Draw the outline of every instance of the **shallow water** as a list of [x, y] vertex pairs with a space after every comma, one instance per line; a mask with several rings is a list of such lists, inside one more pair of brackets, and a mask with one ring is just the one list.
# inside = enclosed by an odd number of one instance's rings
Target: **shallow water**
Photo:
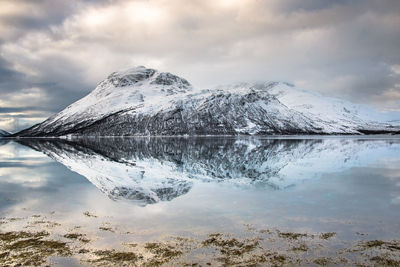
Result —
[[[91, 249], [124, 249], [124, 243], [129, 242], [143, 243], [175, 237], [204, 238], [211, 233], [223, 233], [243, 238], [254, 237], [254, 231], [269, 229], [277, 232], [304, 233], [310, 236], [328, 232], [335, 233], [335, 237], [322, 254], [329, 256], [335, 247], [345, 247], [361, 240], [400, 240], [400, 139], [392, 137], [361, 138], [357, 137], [328, 137], [252, 138], [207, 137], [203, 138], [94, 138], [69, 140], [43, 139], [21, 139], [2, 143], [0, 147], [0, 215], [4, 223], [0, 224], [2, 231], [43, 230], [50, 231], [52, 236], [61, 236], [66, 233], [80, 231], [91, 241], [86, 246]], [[73, 264], [61, 258], [52, 262], [57, 265], [68, 265]]]

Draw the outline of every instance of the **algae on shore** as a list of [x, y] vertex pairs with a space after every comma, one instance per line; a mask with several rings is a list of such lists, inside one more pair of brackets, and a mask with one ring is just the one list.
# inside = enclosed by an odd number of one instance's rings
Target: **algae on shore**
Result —
[[[74, 227], [71, 231], [62, 232], [61, 223], [57, 229], [50, 227], [42, 228], [47, 225], [42, 223], [33, 224], [27, 220], [27, 224], [38, 231], [10, 231], [0, 232], [0, 266], [7, 266], [24, 265], [35, 266], [50, 264], [49, 260], [54, 257], [71, 257], [89, 266], [168, 266], [262, 266], [327, 265], [338, 264], [359, 265], [400, 266], [400, 241], [396, 240], [387, 241], [383, 240], [356, 240], [352, 245], [344, 241], [336, 232], [310, 233], [294, 232], [277, 230], [259, 230], [253, 227], [247, 227], [242, 234], [223, 233], [219, 232], [193, 237], [180, 236], [146, 242], [141, 242], [133, 235], [125, 236], [119, 247], [99, 247], [95, 244], [100, 237], [100, 232], [95, 236], [91, 235], [95, 241], [91, 242], [87, 237], [88, 233], [81, 227]], [[102, 225], [95, 228], [111, 233], [105, 238], [114, 238], [118, 241], [122, 234], [114, 231], [110, 227]], [[27, 226], [19, 225], [23, 230]], [[31, 216], [27, 218], [40, 218]]]
[[14, 232], [0, 232], [0, 265], [5, 266], [12, 265], [16, 266], [20, 265], [27, 266], [39, 266], [46, 262], [49, 257], [54, 255], [65, 256], [71, 256], [72, 252], [67, 243], [55, 240], [48, 240], [44, 238], [49, 237], [49, 233], [44, 231], [39, 232], [12, 231]]

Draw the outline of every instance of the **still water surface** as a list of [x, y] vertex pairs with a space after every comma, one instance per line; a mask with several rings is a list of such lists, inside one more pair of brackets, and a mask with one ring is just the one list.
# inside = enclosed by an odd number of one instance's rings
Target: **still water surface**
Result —
[[[209, 137], [205, 138], [94, 138], [70, 140], [42, 139], [23, 139], [12, 141], [0, 141], [0, 216], [5, 222], [0, 225], [3, 231], [18, 231], [25, 229], [50, 231], [55, 237], [80, 228], [91, 241], [88, 246], [92, 249], [124, 248], [124, 242], [134, 241], [140, 243], [167, 239], [172, 236], [194, 238], [206, 236], [211, 233], [225, 233], [245, 238], [251, 231], [270, 229], [279, 232], [303, 233], [314, 235], [325, 232], [334, 233], [332, 244], [327, 246], [327, 256], [333, 247], [365, 240], [400, 240], [400, 139], [392, 137], [361, 138], [357, 137], [289, 138], [249, 138]], [[54, 264], [64, 265], [62, 260], [54, 260]]]

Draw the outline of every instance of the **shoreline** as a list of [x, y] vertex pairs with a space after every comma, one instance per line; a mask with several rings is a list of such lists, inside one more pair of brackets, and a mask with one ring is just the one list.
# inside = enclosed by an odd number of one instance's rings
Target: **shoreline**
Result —
[[[43, 264], [60, 265], [64, 262], [73, 262], [87, 266], [102, 266], [107, 265], [130, 266], [168, 266], [172, 265], [185, 266], [267, 266], [354, 265], [365, 266], [376, 265], [398, 266], [400, 262], [400, 239], [388, 240], [381, 240], [368, 238], [368, 233], [353, 233], [358, 236], [351, 242], [343, 239], [340, 233], [332, 232], [295, 232], [268, 227], [262, 228], [257, 228], [251, 225], [243, 225], [240, 233], [218, 232], [200, 233], [194, 233], [184, 236], [170, 235], [166, 233], [165, 237], [139, 241], [134, 231], [123, 231], [109, 223], [104, 223], [94, 234], [92, 230], [78, 225], [72, 229], [64, 226], [54, 218], [53, 214], [32, 214], [25, 218], [11, 218], [3, 217], [0, 222], [4, 229], [0, 231], [0, 263], [4, 265], [23, 264], [21, 265], [39, 266]], [[96, 222], [106, 219], [90, 212], [86, 212], [81, 215], [83, 219]], [[103, 244], [99, 241], [105, 236], [111, 238], [120, 245], [116, 246], [111, 243]]]

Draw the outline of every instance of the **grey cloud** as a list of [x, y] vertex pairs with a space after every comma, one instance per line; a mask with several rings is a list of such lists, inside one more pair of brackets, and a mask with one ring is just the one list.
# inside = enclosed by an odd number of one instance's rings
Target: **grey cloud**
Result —
[[12, 69], [11, 64], [5, 60], [0, 56], [0, 92], [1, 94], [11, 92], [24, 86], [25, 75]]
[[0, 114], [3, 113], [9, 113], [22, 112], [27, 111], [38, 110], [41, 108], [37, 107], [0, 107]]
[[8, 28], [11, 33], [4, 36], [0, 35], [0, 42], [7, 42], [11, 40], [16, 40], [27, 33], [28, 31], [43, 30], [48, 31], [50, 26], [59, 25], [68, 17], [75, 12], [77, 9], [82, 8], [89, 4], [95, 5], [100, 5], [110, 1], [94, 1], [89, 0], [83, 1], [76, 0], [64, 1], [42, 0], [21, 0], [19, 1], [1, 0], [0, 5], [15, 6], [16, 11], [0, 15], [0, 24]]
[[[80, 82], [79, 76], [75, 78], [68, 75], [55, 74], [48, 70], [44, 69], [44, 74], [54, 74], [50, 76], [43, 75], [42, 77], [31, 77], [21, 72], [15, 71], [10, 68], [10, 64], [0, 57], [0, 100], [5, 100], [17, 94], [24, 94], [23, 91], [28, 88], [37, 87], [44, 91], [48, 97], [45, 99], [43, 98], [41, 103], [36, 103], [38, 106], [30, 106], [33, 102], [25, 102], [23, 107], [5, 107], [0, 105], [0, 113], [13, 112], [18, 112], [32, 110], [39, 110], [56, 112], [59, 111], [66, 106], [87, 94], [90, 88], [87, 84]], [[73, 73], [75, 72], [65, 68], [68, 73]], [[51, 68], [51, 62], [48, 67]], [[28, 97], [25, 101], [29, 101]]]
[[399, 91], [400, 75], [393, 73], [392, 66], [400, 64], [400, 2], [393, 0], [375, 1], [371, 0], [301, 1], [289, 0], [255, 1], [226, 0], [192, 1], [168, 0], [151, 1], [55, 1], [22, 1], [28, 5], [33, 3], [45, 12], [22, 12], [13, 16], [0, 17], [0, 21], [15, 28], [15, 34], [3, 40], [0, 49], [0, 92], [3, 98], [8, 98], [26, 88], [36, 87], [43, 91], [47, 98], [35, 104], [44, 112], [56, 112], [85, 95], [112, 71], [134, 65], [144, 65], [175, 73], [186, 78], [197, 87], [208, 87], [213, 85], [241, 80], [283, 80], [295, 83], [299, 86], [320, 92], [326, 95], [344, 98], [360, 103], [371, 104], [378, 108], [392, 110], [400, 108], [393, 99]]

